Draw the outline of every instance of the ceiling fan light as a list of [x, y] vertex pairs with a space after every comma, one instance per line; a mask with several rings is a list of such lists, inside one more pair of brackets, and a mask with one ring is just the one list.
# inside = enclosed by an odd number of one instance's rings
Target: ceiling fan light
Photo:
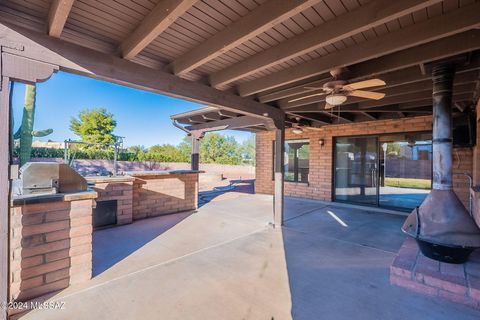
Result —
[[303, 129], [301, 128], [295, 128], [291, 131], [295, 134], [301, 134], [303, 133]]
[[344, 95], [338, 94], [331, 94], [327, 96], [326, 97], [326, 101], [328, 104], [336, 106], [339, 105], [343, 104], [347, 99], [348, 98]]

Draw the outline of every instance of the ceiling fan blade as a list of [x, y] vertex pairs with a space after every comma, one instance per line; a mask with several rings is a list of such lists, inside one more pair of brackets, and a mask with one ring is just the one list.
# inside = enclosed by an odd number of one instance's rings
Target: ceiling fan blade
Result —
[[335, 108], [333, 107], [335, 106], [328, 103], [325, 103], [325, 109], [328, 110]]
[[306, 86], [305, 86], [302, 88], [309, 90], [320, 90], [324, 88], [320, 87]]
[[368, 79], [370, 80], [361, 81], [348, 84], [345, 87], [344, 85], [344, 89], [349, 90], [353, 90], [365, 88], [380, 86], [386, 85], [386, 84], [383, 80], [379, 79]]
[[289, 100], [288, 102], [293, 102], [305, 99], [312, 97], [319, 96], [326, 94], [327, 93], [322, 92], [321, 93], [317, 93], [301, 97]]
[[377, 100], [379, 100], [385, 97], [385, 93], [375, 92], [366, 91], [360, 90], [354, 90], [348, 93], [350, 94], [348, 95], [352, 96], [370, 99]]

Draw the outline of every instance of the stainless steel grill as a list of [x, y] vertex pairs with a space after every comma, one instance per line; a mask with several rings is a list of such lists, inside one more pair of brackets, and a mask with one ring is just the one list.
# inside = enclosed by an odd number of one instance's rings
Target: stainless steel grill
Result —
[[85, 179], [73, 169], [67, 165], [62, 163], [44, 162], [29, 162], [20, 168], [20, 179], [14, 184], [14, 195], [37, 195], [61, 193], [70, 193], [83, 191], [87, 190], [87, 183]]

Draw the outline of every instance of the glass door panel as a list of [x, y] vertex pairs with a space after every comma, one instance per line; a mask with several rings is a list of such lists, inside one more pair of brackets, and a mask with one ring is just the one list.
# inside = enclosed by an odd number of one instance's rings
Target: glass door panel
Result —
[[377, 188], [378, 175], [377, 168], [378, 157], [377, 154], [377, 137], [343, 137], [335, 139], [335, 200], [363, 204], [378, 205]]
[[384, 136], [379, 137], [380, 150], [379, 199], [379, 205], [385, 207], [391, 207], [400, 209], [411, 210], [420, 205], [426, 197], [430, 191], [432, 182], [432, 139], [430, 133], [405, 134]]

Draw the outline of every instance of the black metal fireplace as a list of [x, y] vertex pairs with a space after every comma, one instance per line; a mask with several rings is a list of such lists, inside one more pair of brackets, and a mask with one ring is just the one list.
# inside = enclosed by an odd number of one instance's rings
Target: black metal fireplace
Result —
[[404, 232], [416, 239], [423, 254], [428, 257], [436, 260], [451, 263], [464, 263], [474, 249], [480, 247], [480, 230], [453, 190], [452, 173], [452, 98], [453, 79], [455, 72], [455, 62], [445, 62], [433, 66], [432, 74], [433, 84], [433, 189], [423, 203], [409, 215], [402, 228]]

